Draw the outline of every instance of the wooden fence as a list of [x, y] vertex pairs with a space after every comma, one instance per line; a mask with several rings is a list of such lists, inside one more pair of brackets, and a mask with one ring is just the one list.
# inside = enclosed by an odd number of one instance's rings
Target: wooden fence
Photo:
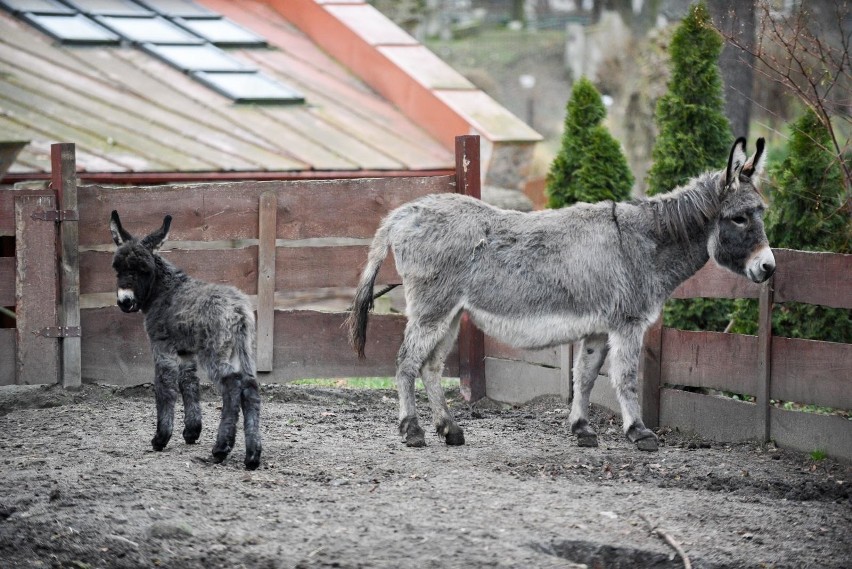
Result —
[[[75, 186], [73, 145], [54, 145], [52, 190], [0, 189], [0, 240], [14, 240], [15, 257], [0, 257], [0, 306], [14, 307], [16, 328], [0, 328], [0, 385], [61, 383], [69, 388], [86, 381], [125, 385], [152, 381], [153, 368], [140, 314], [122, 314], [115, 304], [109, 212], [117, 209], [130, 233], [144, 234], [158, 226], [165, 214], [174, 215], [167, 257], [196, 278], [236, 285], [254, 298], [258, 309], [258, 359], [261, 382], [280, 382], [309, 377], [392, 376], [405, 322], [403, 315], [373, 315], [366, 360], [357, 361], [341, 328], [345, 313], [284, 309], [286, 299], [298, 291], [356, 286], [371, 238], [381, 218], [394, 207], [428, 193], [459, 192], [479, 197], [479, 137], [467, 136], [457, 138], [455, 176], [309, 181], [225, 183], [144, 187]], [[769, 326], [771, 312], [781, 303], [795, 301], [852, 309], [852, 256], [775, 250], [779, 270], [770, 282], [759, 287], [710, 263], [675, 292], [674, 297], [760, 298], [760, 333], [756, 336], [683, 331], [654, 326], [646, 338], [642, 370], [641, 402], [646, 423], [695, 431], [716, 440], [773, 439], [779, 444], [807, 451], [819, 448], [852, 460], [852, 421], [838, 417], [790, 411], [769, 404], [771, 399], [852, 410], [852, 345], [772, 337]], [[482, 336], [465, 318], [455, 352], [448, 358], [446, 376], [461, 376], [463, 394], [472, 401], [485, 396], [508, 402], [522, 402], [542, 394], [570, 395], [573, 346], [537, 351], [514, 350]], [[755, 404], [685, 391], [672, 386], [693, 386], [756, 396]], [[593, 401], [618, 409], [606, 378], [601, 378], [593, 393]], [[390, 257], [379, 274], [377, 286], [400, 282]]]

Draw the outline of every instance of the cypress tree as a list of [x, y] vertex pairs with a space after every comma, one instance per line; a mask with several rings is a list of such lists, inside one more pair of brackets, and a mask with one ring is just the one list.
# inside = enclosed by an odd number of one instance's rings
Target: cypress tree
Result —
[[728, 121], [724, 113], [724, 100], [718, 61], [723, 45], [723, 40], [713, 27], [706, 5], [701, 2], [692, 6], [686, 18], [682, 21], [673, 35], [670, 47], [672, 72], [667, 92], [657, 103], [656, 118], [659, 134], [652, 152], [653, 164], [649, 172], [648, 194], [653, 195], [671, 190], [703, 172], [724, 167], [733, 139]]
[[607, 199], [617, 201], [628, 199], [634, 179], [619, 144], [602, 124], [606, 113], [600, 94], [590, 81], [584, 77], [575, 83], [568, 102], [561, 149], [552, 163], [546, 179], [546, 194], [548, 198], [548, 207], [557, 208], [579, 202], [595, 202]]
[[[717, 61], [723, 47], [723, 40], [713, 27], [706, 5], [701, 1], [691, 7], [687, 16], [679, 25], [672, 37], [670, 49], [672, 71], [667, 93], [658, 100], [655, 116], [659, 133], [652, 152], [653, 164], [649, 172], [647, 194], [652, 195], [669, 191], [708, 170], [720, 169], [725, 166], [733, 139], [724, 110], [723, 89]], [[733, 307], [732, 300], [699, 299], [669, 300], [665, 305], [664, 320], [667, 326], [690, 330], [724, 330], [728, 325]]]

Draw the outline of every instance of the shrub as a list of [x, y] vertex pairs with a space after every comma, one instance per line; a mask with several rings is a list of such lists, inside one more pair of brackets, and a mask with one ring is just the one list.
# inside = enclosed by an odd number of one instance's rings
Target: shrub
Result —
[[619, 144], [602, 124], [606, 113], [600, 94], [588, 79], [582, 78], [574, 84], [568, 103], [561, 148], [552, 163], [546, 179], [546, 194], [548, 198], [548, 208], [559, 208], [579, 202], [596, 202], [607, 199], [619, 202], [630, 197], [633, 178]]

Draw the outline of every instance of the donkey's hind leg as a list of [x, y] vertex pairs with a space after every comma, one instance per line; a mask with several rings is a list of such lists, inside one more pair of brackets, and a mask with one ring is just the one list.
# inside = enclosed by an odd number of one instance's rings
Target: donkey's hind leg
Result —
[[626, 436], [639, 450], [650, 451], [658, 451], [658, 439], [651, 429], [646, 428], [642, 420], [638, 399], [638, 369], [644, 332], [640, 329], [631, 329], [625, 333], [611, 333], [611, 346], [613, 354], [611, 362], [611, 378], [622, 411], [623, 427]]
[[244, 378], [241, 393], [241, 403], [244, 419], [244, 424], [246, 451], [244, 464], [247, 470], [255, 470], [259, 467], [262, 448], [259, 430], [261, 399], [259, 393], [258, 383], [255, 377], [247, 374]]
[[154, 451], [162, 451], [168, 443], [173, 433], [174, 408], [177, 397], [179, 370], [179, 361], [176, 355], [165, 351], [161, 351], [157, 346], [153, 346], [155, 362], [155, 377], [154, 386], [157, 414], [157, 426], [156, 433], [151, 442]]
[[598, 447], [597, 435], [590, 425], [588, 420], [589, 402], [590, 394], [601, 367], [608, 353], [607, 335], [593, 335], [583, 339], [580, 346], [579, 356], [573, 370], [573, 398], [569, 421], [572, 433], [577, 437], [578, 446], [585, 447]]
[[451, 321], [448, 331], [441, 340], [427, 359], [421, 370], [421, 375], [430, 404], [434, 423], [437, 433], [445, 438], [446, 444], [451, 445], [463, 445], [465, 441], [463, 431], [456, 423], [447, 405], [441, 380], [446, 358], [458, 334], [461, 311]]
[[184, 408], [184, 423], [183, 438], [187, 444], [194, 444], [199, 438], [202, 428], [202, 416], [200, 402], [199, 379], [196, 373], [197, 365], [194, 357], [181, 357], [181, 363], [179, 368], [178, 385], [182, 396]]
[[410, 317], [405, 330], [404, 338], [397, 357], [397, 365], [396, 382], [400, 406], [399, 415], [399, 430], [407, 447], [425, 447], [425, 434], [419, 424], [415, 404], [414, 383], [428, 357], [436, 348], [446, 333], [447, 327], [440, 322], [436, 323], [424, 324], [416, 318]]

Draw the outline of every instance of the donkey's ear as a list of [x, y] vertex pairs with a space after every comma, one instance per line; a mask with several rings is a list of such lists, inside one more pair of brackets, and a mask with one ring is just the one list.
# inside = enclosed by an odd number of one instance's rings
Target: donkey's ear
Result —
[[726, 170], [725, 181], [725, 187], [729, 186], [733, 183], [734, 185], [738, 181], [738, 177], [746, 161], [746, 157], [745, 149], [746, 141], [744, 137], [739, 137], [732, 146]]
[[125, 242], [131, 240], [132, 236], [121, 226], [119, 215], [117, 211], [113, 210], [110, 219], [110, 230], [113, 240], [118, 247]]
[[173, 217], [167, 214], [164, 219], [162, 227], [147, 236], [141, 240], [141, 244], [153, 252], [157, 251], [167, 239], [170, 226]]
[[756, 185], [757, 184], [766, 164], [766, 155], [764, 151], [765, 147], [765, 139], [761, 137], [757, 141], [756, 146], [757, 146], [755, 154], [747, 161], [742, 170], [742, 174], [752, 179], [752, 183]]

